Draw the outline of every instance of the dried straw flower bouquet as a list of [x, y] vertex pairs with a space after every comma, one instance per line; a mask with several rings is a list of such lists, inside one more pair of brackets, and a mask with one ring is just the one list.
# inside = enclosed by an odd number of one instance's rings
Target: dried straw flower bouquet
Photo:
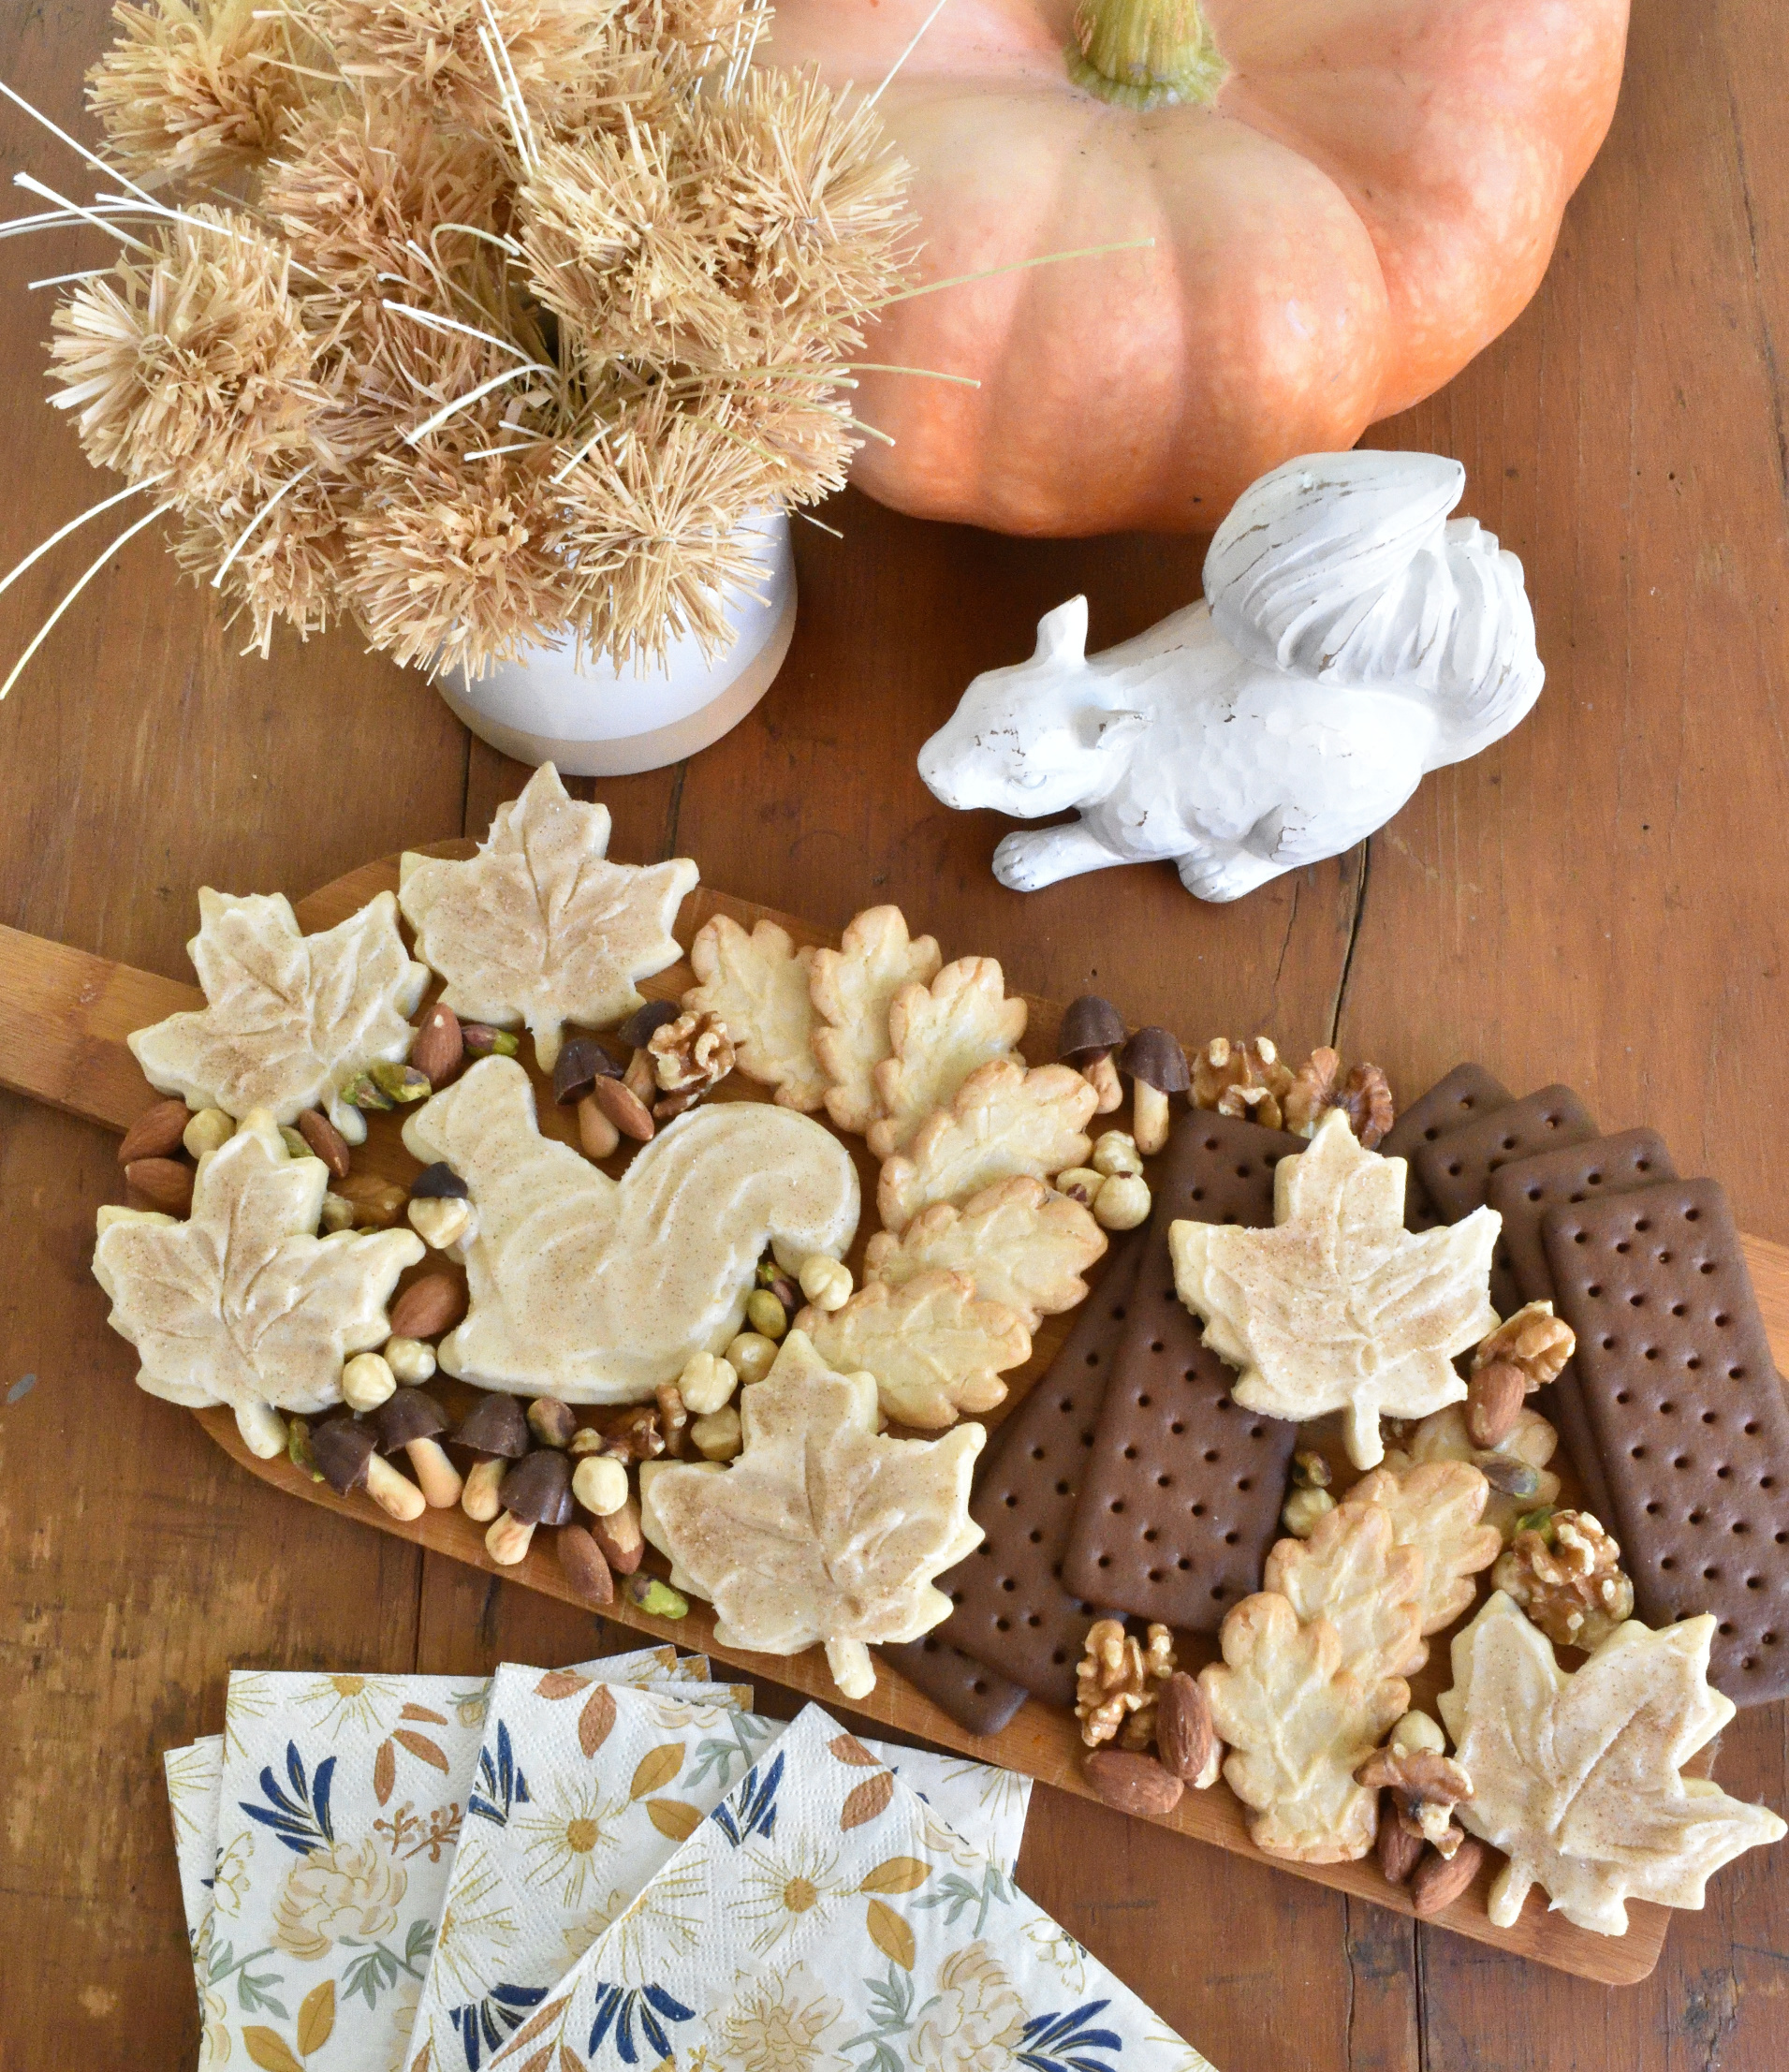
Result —
[[114, 264], [68, 277], [53, 317], [52, 376], [91, 461], [120, 475], [155, 503], [129, 530], [169, 517], [182, 566], [228, 596], [263, 655], [278, 621], [306, 636], [345, 617], [399, 662], [477, 674], [538, 644], [567, 641], [619, 667], [657, 659], [686, 630], [712, 653], [726, 644], [725, 594], [752, 574], [748, 517], [814, 502], [841, 485], [858, 431], [847, 396], [869, 315], [895, 290], [912, 228], [902, 165], [882, 145], [872, 96], [844, 96], [752, 61], [768, 14], [739, 0], [119, 0], [119, 37], [89, 75], [89, 103], [107, 134], [103, 159], [62, 137], [115, 184], [86, 205], [20, 175], [55, 209], [31, 225], [88, 221], [118, 241]]

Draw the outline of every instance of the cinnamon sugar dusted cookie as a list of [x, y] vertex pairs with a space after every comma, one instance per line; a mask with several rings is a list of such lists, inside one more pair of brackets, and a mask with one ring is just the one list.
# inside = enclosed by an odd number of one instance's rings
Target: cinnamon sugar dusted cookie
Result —
[[959, 1087], [949, 1107], [931, 1113], [913, 1138], [906, 1152], [886, 1158], [878, 1184], [878, 1205], [884, 1227], [898, 1234], [923, 1210], [937, 1202], [962, 1203], [1000, 1179], [1019, 1175], [1039, 1179], [1085, 1163], [1092, 1145], [1085, 1128], [1098, 1095], [1082, 1075], [1061, 1064], [1028, 1070], [1020, 1061], [1000, 1057], [979, 1067]]
[[890, 1055], [876, 1066], [873, 1079], [881, 1114], [868, 1129], [867, 1140], [873, 1154], [884, 1161], [908, 1147], [929, 1116], [948, 1107], [973, 1073], [994, 1059], [1014, 1059], [1028, 1019], [1024, 1001], [1007, 997], [1001, 965], [991, 958], [964, 958], [942, 968], [929, 986], [911, 984], [895, 992], [888, 1008]]
[[700, 984], [682, 994], [685, 1012], [712, 1013], [723, 1022], [733, 1043], [738, 1071], [772, 1089], [777, 1104], [809, 1113], [822, 1108], [829, 1079], [813, 1050], [818, 1021], [811, 996], [811, 976], [816, 953], [812, 948], [797, 948], [786, 931], [769, 919], [759, 919], [749, 933], [728, 916], [716, 915], [698, 931], [691, 946], [691, 961]]
[[900, 908], [886, 904], [858, 913], [845, 929], [839, 950], [816, 950], [811, 972], [811, 998], [821, 1021], [813, 1034], [814, 1054], [829, 1080], [825, 1098], [828, 1114], [837, 1126], [861, 1136], [882, 1113], [874, 1079], [877, 1067], [892, 1054], [888, 1012], [896, 996], [910, 985], [927, 986], [937, 975], [942, 960], [937, 942], [929, 935], [912, 938]]
[[865, 1280], [901, 1286], [921, 1273], [941, 1270], [968, 1274], [979, 1294], [1017, 1312], [1028, 1330], [1034, 1330], [1042, 1317], [1073, 1309], [1086, 1298], [1088, 1285], [1081, 1275], [1107, 1251], [1107, 1240], [1087, 1207], [1027, 1175], [1015, 1175], [974, 1195], [959, 1208], [948, 1203], [937, 1203], [916, 1214], [899, 1236], [885, 1230], [871, 1237], [865, 1256]]

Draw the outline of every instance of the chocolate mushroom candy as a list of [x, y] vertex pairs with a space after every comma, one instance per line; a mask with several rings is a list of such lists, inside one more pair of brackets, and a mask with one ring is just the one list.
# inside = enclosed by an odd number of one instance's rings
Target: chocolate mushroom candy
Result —
[[620, 1130], [594, 1095], [598, 1080], [619, 1080], [621, 1069], [607, 1050], [594, 1038], [579, 1036], [563, 1043], [553, 1071], [554, 1098], [558, 1105], [576, 1107], [581, 1150], [594, 1162], [611, 1154], [620, 1143]]
[[1167, 1030], [1151, 1024], [1136, 1031], [1126, 1043], [1119, 1058], [1120, 1067], [1133, 1079], [1134, 1136], [1138, 1151], [1149, 1156], [1160, 1151], [1168, 1137], [1168, 1095], [1187, 1091], [1191, 1077], [1180, 1042]]
[[503, 1514], [491, 1525], [484, 1543], [492, 1560], [505, 1566], [520, 1563], [525, 1556], [537, 1525], [557, 1527], [571, 1521], [574, 1510], [569, 1460], [564, 1452], [550, 1447], [529, 1453], [515, 1462], [504, 1478], [498, 1493]]
[[632, 1052], [623, 1083], [644, 1104], [650, 1104], [657, 1095], [656, 1060], [648, 1048], [652, 1036], [661, 1027], [678, 1019], [682, 1010], [675, 1001], [648, 1001], [625, 1020], [616, 1033], [616, 1040]]
[[1096, 1090], [1096, 1113], [1114, 1112], [1122, 1103], [1122, 1090], [1110, 1053], [1125, 1045], [1125, 1026], [1115, 1007], [1102, 996], [1083, 995], [1071, 1002], [1063, 1014], [1059, 1036], [1059, 1058], [1079, 1071]]
[[309, 1441], [316, 1468], [338, 1494], [346, 1495], [362, 1489], [392, 1518], [408, 1522], [419, 1517], [427, 1506], [422, 1492], [378, 1456], [373, 1428], [356, 1418], [334, 1418], [312, 1429]]
[[447, 1420], [434, 1401], [419, 1389], [400, 1390], [381, 1405], [374, 1418], [380, 1450], [389, 1456], [401, 1447], [406, 1452], [428, 1506], [446, 1509], [461, 1502], [463, 1481], [439, 1444], [439, 1435], [447, 1430]]
[[490, 1524], [501, 1512], [499, 1488], [511, 1463], [530, 1451], [531, 1438], [521, 1405], [515, 1397], [499, 1392], [480, 1396], [454, 1433], [454, 1443], [474, 1456], [474, 1463], [464, 1480], [460, 1505], [465, 1515], [478, 1522]]

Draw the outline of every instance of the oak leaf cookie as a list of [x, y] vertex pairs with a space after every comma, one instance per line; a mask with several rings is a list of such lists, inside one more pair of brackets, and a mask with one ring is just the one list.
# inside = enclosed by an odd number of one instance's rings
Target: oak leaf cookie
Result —
[[998, 1301], [979, 1298], [975, 1284], [964, 1274], [930, 1271], [896, 1288], [878, 1283], [864, 1287], [834, 1313], [806, 1307], [797, 1315], [796, 1327], [807, 1333], [818, 1357], [836, 1372], [869, 1372], [875, 1379], [883, 1410], [891, 1420], [923, 1430], [952, 1426], [962, 1412], [983, 1413], [1004, 1401], [1007, 1392], [1000, 1373], [1022, 1364], [1031, 1355], [1031, 1333], [1014, 1311]]
[[305, 937], [283, 895], [231, 896], [205, 888], [199, 891], [200, 929], [186, 948], [209, 1004], [130, 1034], [126, 1042], [153, 1086], [198, 1109], [216, 1106], [238, 1120], [261, 1108], [287, 1125], [311, 1108], [324, 1106], [339, 1133], [353, 1144], [365, 1140], [365, 1120], [340, 1091], [373, 1064], [403, 1060], [416, 1032], [408, 1021], [427, 988], [429, 969], [407, 955], [396, 924], [397, 902], [388, 890], [330, 931]]
[[1377, 1833], [1377, 1794], [1356, 1784], [1354, 1773], [1409, 1705], [1409, 1686], [1400, 1678], [1363, 1679], [1345, 1667], [1342, 1640], [1327, 1618], [1304, 1624], [1285, 1597], [1267, 1591], [1244, 1599], [1226, 1615], [1220, 1632], [1224, 1662], [1208, 1666], [1199, 1675], [1217, 1735], [1228, 1747], [1222, 1774], [1248, 1810], [1251, 1838], [1267, 1852], [1306, 1863], [1349, 1862], [1368, 1853]]
[[845, 929], [839, 950], [820, 949], [814, 955], [810, 995], [821, 1023], [813, 1033], [814, 1054], [829, 1080], [825, 1098], [828, 1114], [838, 1127], [862, 1135], [882, 1113], [873, 1079], [876, 1067], [890, 1056], [889, 1009], [894, 997], [908, 985], [927, 985], [939, 972], [942, 953], [932, 936], [912, 939], [900, 908], [886, 904], [859, 913]]
[[263, 1456], [285, 1448], [285, 1433], [270, 1406], [310, 1414], [340, 1402], [342, 1366], [350, 1355], [381, 1345], [390, 1333], [385, 1307], [401, 1272], [423, 1256], [423, 1242], [409, 1229], [315, 1236], [330, 1175], [320, 1159], [289, 1156], [273, 1115], [262, 1109], [246, 1115], [231, 1139], [198, 1160], [190, 1217], [183, 1223], [161, 1213], [102, 1207], [92, 1270], [112, 1304], [109, 1321], [139, 1353], [139, 1385], [152, 1394], [191, 1408], [228, 1403], [251, 1449]]
[[715, 1636], [720, 1644], [787, 1655], [824, 1641], [830, 1672], [843, 1696], [860, 1699], [874, 1685], [867, 1643], [915, 1641], [947, 1616], [952, 1603], [932, 1580], [974, 1550], [984, 1536], [967, 1515], [973, 1463], [987, 1435], [980, 1424], [963, 1424], [936, 1441], [878, 1437], [877, 1389], [869, 1374], [831, 1373], [800, 1330], [786, 1336], [769, 1376], [741, 1393], [743, 1452], [726, 1469], [653, 1463], [641, 1477], [642, 1518], [648, 1536], [671, 1559], [673, 1582], [711, 1600], [717, 1614]]
[[1307, 1153], [1283, 1158], [1274, 1171], [1275, 1227], [1267, 1231], [1181, 1220], [1169, 1227], [1176, 1286], [1183, 1304], [1205, 1320], [1204, 1342], [1240, 1373], [1232, 1394], [1246, 1408], [1300, 1423], [1337, 1409], [1346, 1413], [1346, 1448], [1356, 1467], [1371, 1468], [1383, 1459], [1380, 1416], [1419, 1417], [1463, 1398], [1467, 1388], [1451, 1362], [1498, 1324], [1488, 1296], [1491, 1256], [1501, 1225], [1496, 1212], [1479, 1208], [1460, 1223], [1414, 1236], [1403, 1227], [1404, 1162], [1365, 1150], [1341, 1109], [1325, 1116]]
[[1576, 1925], [1607, 1935], [1626, 1932], [1628, 1898], [1700, 1909], [1708, 1877], [1745, 1849], [1781, 1839], [1789, 1829], [1772, 1811], [1730, 1798], [1710, 1780], [1682, 1777], [1682, 1766], [1733, 1718], [1735, 1705], [1706, 1683], [1715, 1621], [1708, 1613], [1654, 1631], [1632, 1620], [1619, 1627], [1574, 1674], [1560, 1668], [1551, 1642], [1499, 1591], [1452, 1643], [1454, 1687], [1439, 1697], [1439, 1710], [1474, 1785], [1474, 1796], [1455, 1808], [1462, 1826], [1509, 1857], [1489, 1892], [1488, 1916], [1497, 1926], [1513, 1926], [1533, 1884]]
[[[1491, 1488], [1482, 1471], [1463, 1461], [1434, 1462], [1395, 1469], [1388, 1463], [1370, 1472], [1349, 1491], [1339, 1508], [1342, 1513], [1368, 1505], [1381, 1506], [1390, 1518], [1396, 1546], [1417, 1552], [1421, 1560], [1420, 1633], [1426, 1638], [1447, 1627], [1472, 1604], [1476, 1594], [1475, 1577], [1493, 1564], [1503, 1548], [1503, 1536], [1496, 1527], [1482, 1521]], [[1425, 1647], [1406, 1673], [1413, 1673], [1428, 1658]]]
[[728, 916], [716, 915], [698, 931], [691, 947], [691, 962], [700, 983], [682, 995], [684, 1011], [714, 1013], [725, 1024], [735, 1047], [737, 1069], [748, 1078], [775, 1089], [774, 1099], [782, 1106], [811, 1113], [823, 1106], [829, 1080], [812, 1048], [817, 1021], [809, 988], [815, 952], [812, 948], [797, 948], [788, 933], [774, 922], [760, 918], [749, 933]]
[[1019, 1174], [1039, 1180], [1085, 1162], [1092, 1148], [1085, 1128], [1098, 1094], [1080, 1073], [1058, 1064], [1027, 1070], [1022, 1062], [1002, 1057], [978, 1067], [958, 1089], [950, 1106], [929, 1116], [905, 1151], [885, 1160], [878, 1183], [878, 1208], [885, 1229], [899, 1234], [918, 1212], [936, 1202], [960, 1204], [1001, 1179]]
[[680, 905], [697, 882], [697, 865], [684, 858], [639, 868], [607, 860], [611, 818], [606, 807], [571, 801], [552, 763], [541, 765], [517, 800], [499, 808], [475, 858], [456, 862], [406, 852], [401, 860], [400, 904], [415, 933], [418, 954], [447, 981], [442, 999], [463, 1019], [508, 1027], [526, 1022], [542, 1069], [551, 1071], [566, 1022], [597, 1029], [618, 1021], [643, 1003], [635, 982], [667, 969], [682, 953], [671, 933]]
[[645, 1400], [699, 1353], [718, 1354], [741, 1328], [757, 1261], [769, 1241], [791, 1272], [816, 1252], [839, 1257], [853, 1240], [860, 1204], [857, 1170], [843, 1144], [821, 1124], [765, 1102], [742, 1101], [688, 1110], [653, 1137], [617, 1183], [567, 1144], [539, 1135], [531, 1080], [518, 1062], [495, 1056], [482, 1061], [412, 1114], [403, 1131], [407, 1148], [423, 1164], [446, 1161], [467, 1185], [474, 1213], [472, 1234], [454, 1248], [465, 1258], [470, 1304], [466, 1317], [440, 1345], [438, 1358], [446, 1372], [489, 1389], [586, 1403]]
[[1015, 1057], [1028, 1020], [1025, 1002], [1006, 997], [1001, 965], [990, 958], [964, 958], [942, 968], [929, 985], [906, 985], [894, 995], [887, 1009], [890, 1054], [875, 1067], [874, 1083], [880, 1112], [865, 1133], [871, 1153], [882, 1160], [907, 1147], [928, 1116], [949, 1106], [960, 1087], [977, 1068], [995, 1059]]
[[1554, 1427], [1535, 1411], [1522, 1407], [1511, 1431], [1491, 1448], [1479, 1448], [1471, 1438], [1464, 1408], [1456, 1403], [1435, 1412], [1406, 1432], [1399, 1446], [1386, 1451], [1384, 1464], [1402, 1477], [1412, 1466], [1433, 1462], [1474, 1462], [1488, 1453], [1535, 1470], [1535, 1486], [1530, 1493], [1518, 1497], [1493, 1487], [1488, 1490], [1482, 1523], [1497, 1530], [1505, 1543], [1514, 1536], [1520, 1515], [1555, 1505], [1561, 1492], [1561, 1478], [1547, 1467], [1560, 1443]]
[[1341, 1645], [1340, 1665], [1369, 1685], [1387, 1677], [1408, 1677], [1427, 1657], [1420, 1638], [1424, 1577], [1421, 1552], [1397, 1544], [1391, 1515], [1380, 1506], [1341, 1506], [1325, 1515], [1306, 1541], [1289, 1537], [1274, 1543], [1264, 1567], [1263, 1590], [1284, 1596], [1302, 1623], [1325, 1620], [1335, 1629]]
[[916, 1214], [899, 1236], [885, 1230], [871, 1237], [865, 1255], [865, 1282], [900, 1286], [927, 1272], [940, 1270], [968, 1274], [978, 1294], [1017, 1312], [1028, 1330], [1034, 1331], [1043, 1316], [1074, 1309], [1088, 1296], [1083, 1273], [1107, 1251], [1108, 1239], [1085, 1206], [1029, 1176], [1016, 1175], [980, 1191], [960, 1208], [940, 1202]]

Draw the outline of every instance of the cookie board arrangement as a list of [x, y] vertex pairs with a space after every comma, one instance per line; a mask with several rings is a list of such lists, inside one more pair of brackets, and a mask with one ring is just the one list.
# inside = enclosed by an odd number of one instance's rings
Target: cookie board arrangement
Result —
[[[1514, 1101], [1485, 1071], [1463, 1066], [1392, 1123], [1383, 1075], [1298, 1081], [1260, 1045], [1209, 1046], [1170, 1130], [1175, 1072], [1131, 1036], [1135, 1118], [1088, 1168], [1089, 1123], [1123, 1098], [1109, 1055], [1126, 1036], [1009, 996], [991, 959], [943, 960], [887, 908], [858, 918], [841, 955], [801, 923], [698, 888], [690, 862], [630, 871], [604, 860], [607, 815], [572, 804], [544, 771], [489, 840], [368, 865], [302, 903], [205, 895], [195, 959], [207, 993], [0, 930], [5, 1083], [123, 1131], [139, 1211], [103, 1211], [95, 1266], [154, 1391], [192, 1403], [221, 1447], [287, 1492], [880, 1720], [1391, 1906], [1609, 1983], [1651, 1970], [1674, 1903], [1698, 1905], [1703, 1877], [1782, 1825], [1690, 1773], [1734, 1706], [1783, 1694], [1789, 1433], [1769, 1339], [1789, 1345], [1789, 1252], [1738, 1236], [1713, 1183], [1678, 1180], [1652, 1132], [1605, 1138], [1565, 1088]], [[261, 1254], [291, 1275], [267, 1323], [279, 1409], [158, 1356], [159, 1303], [229, 1215], [263, 1220]], [[741, 1530], [776, 1533], [795, 1462], [817, 1455], [897, 1499], [900, 1550], [841, 1592], [814, 1550], [797, 1549], [768, 1589], [727, 1553]], [[1547, 1767], [1561, 1744], [1641, 1714], [1615, 1804]], [[304, 1041], [217, 1008], [247, 971], [310, 1000]], [[1646, 1794], [1662, 1838], [1650, 1861], [1602, 1869], [1595, 1823], [1621, 1818]], [[535, 894], [555, 874], [600, 952], [539, 956], [558, 917]], [[625, 1239], [706, 1200], [669, 1271]], [[1312, 1321], [1377, 1306], [1384, 1323], [1317, 1341]], [[586, 1035], [632, 1016], [627, 1072]], [[1468, 1615], [1494, 1564], [1499, 1592], [1446, 1648], [1428, 1644]], [[986, 1146], [1019, 1128], [1026, 1156], [990, 1172]], [[1576, 1809], [1569, 1850], [1547, 1828], [1562, 1790]], [[550, 983], [524, 998], [512, 936]], [[1574, 1637], [1601, 1643], [1574, 1672], [1552, 1651]], [[1571, 1458], [1523, 1399], [1537, 1380]], [[220, 1115], [220, 1029], [239, 1084]], [[439, 1446], [452, 1426], [475, 1462], [464, 1477]], [[451, 984], [418, 1023], [431, 965]], [[652, 1142], [624, 1167], [617, 1129]], [[638, 1018], [641, 993], [684, 1012]], [[400, 888], [418, 959], [396, 932]]]

